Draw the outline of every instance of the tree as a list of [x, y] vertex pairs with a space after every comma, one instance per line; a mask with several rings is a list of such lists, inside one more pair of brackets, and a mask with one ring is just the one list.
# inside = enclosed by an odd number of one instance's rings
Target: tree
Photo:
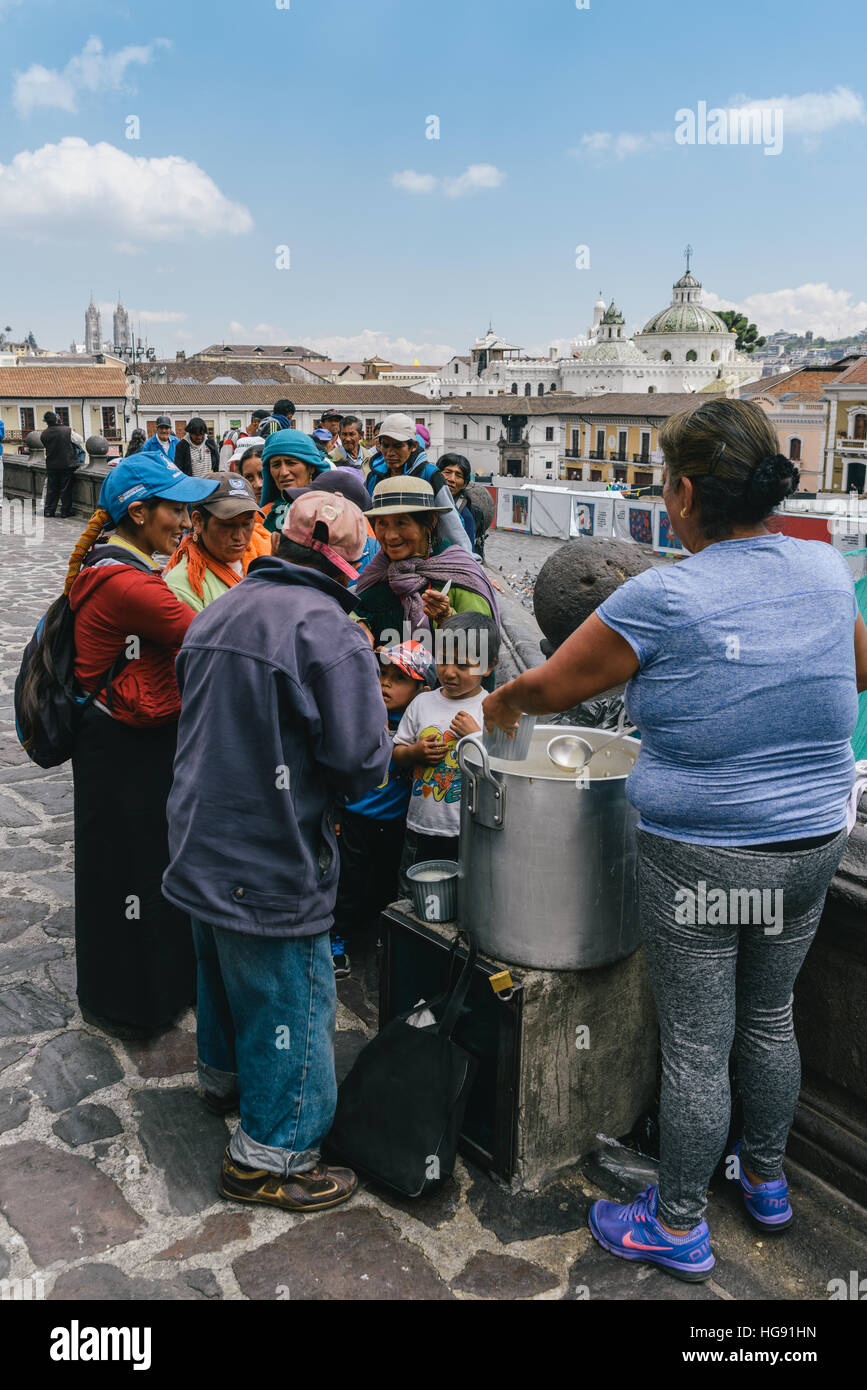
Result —
[[25, 344], [35, 351], [38, 346], [35, 336], [31, 329], [28, 333], [25, 339]]
[[749, 322], [747, 317], [738, 310], [717, 311], [717, 315], [737, 337], [735, 346], [736, 350], [751, 354], [757, 347], [765, 346], [766, 338], [758, 336], [758, 330], [755, 324]]

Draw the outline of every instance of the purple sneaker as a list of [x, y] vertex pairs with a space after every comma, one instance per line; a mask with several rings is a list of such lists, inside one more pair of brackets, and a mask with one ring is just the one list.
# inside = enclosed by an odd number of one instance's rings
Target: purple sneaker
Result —
[[739, 1178], [746, 1209], [753, 1222], [760, 1228], [772, 1232], [781, 1231], [787, 1228], [793, 1221], [793, 1211], [788, 1199], [788, 1185], [785, 1176], [773, 1181], [753, 1184], [747, 1179], [740, 1161], [741, 1140], [734, 1145], [733, 1155], [738, 1161]]
[[707, 1222], [702, 1221], [684, 1236], [674, 1236], [664, 1229], [656, 1218], [658, 1191], [656, 1186], [652, 1186], [628, 1205], [599, 1200], [592, 1205], [588, 1217], [588, 1224], [595, 1239], [609, 1252], [625, 1259], [646, 1261], [658, 1265], [676, 1277], [691, 1282], [701, 1282], [709, 1278], [716, 1262], [711, 1251]]

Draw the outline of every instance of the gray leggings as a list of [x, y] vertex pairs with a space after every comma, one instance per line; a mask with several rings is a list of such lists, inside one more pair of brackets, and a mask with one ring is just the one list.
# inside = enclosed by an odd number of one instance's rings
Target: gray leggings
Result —
[[794, 982], [814, 937], [829, 886], [847, 843], [845, 829], [821, 847], [781, 853], [693, 845], [637, 830], [642, 933], [660, 1027], [662, 1059], [659, 1217], [674, 1229], [692, 1228], [704, 1218], [708, 1182], [726, 1144], [731, 1106], [728, 1064], [733, 1042], [744, 1107], [742, 1159], [747, 1169], [764, 1181], [778, 1179], [801, 1083], [800, 1057], [793, 1029], [792, 994]]

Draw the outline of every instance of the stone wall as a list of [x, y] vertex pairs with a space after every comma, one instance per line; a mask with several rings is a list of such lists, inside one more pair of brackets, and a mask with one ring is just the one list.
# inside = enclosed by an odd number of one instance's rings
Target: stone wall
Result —
[[[41, 502], [46, 482], [45, 452], [40, 449], [25, 455], [3, 453], [3, 495], [12, 498], [30, 499], [38, 506]], [[104, 456], [88, 455], [88, 464], [77, 471], [74, 484], [72, 515], [88, 519], [96, 509], [102, 483], [108, 471], [108, 465]]]

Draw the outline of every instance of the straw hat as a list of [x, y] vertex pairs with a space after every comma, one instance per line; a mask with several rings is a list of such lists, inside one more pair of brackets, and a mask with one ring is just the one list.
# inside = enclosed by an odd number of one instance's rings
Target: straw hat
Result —
[[367, 516], [373, 521], [377, 515], [390, 515], [415, 512], [445, 513], [452, 509], [451, 504], [437, 507], [434, 491], [430, 483], [418, 477], [399, 474], [380, 481], [374, 488], [372, 505]]

